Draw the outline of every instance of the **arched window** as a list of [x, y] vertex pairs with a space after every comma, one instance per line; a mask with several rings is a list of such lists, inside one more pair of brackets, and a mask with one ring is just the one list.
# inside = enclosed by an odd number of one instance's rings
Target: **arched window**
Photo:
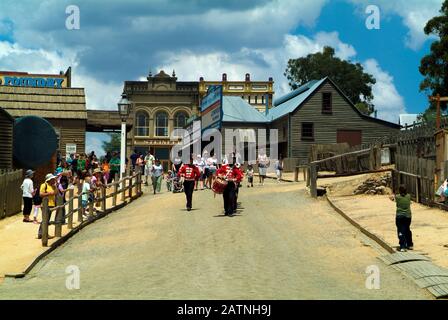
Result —
[[168, 115], [165, 111], [161, 111], [157, 113], [155, 117], [155, 136], [163, 137], [167, 137], [168, 135]]
[[144, 111], [139, 111], [136, 113], [135, 122], [135, 135], [138, 136], [149, 136], [149, 118], [148, 114]]
[[174, 129], [181, 129], [185, 128], [188, 117], [188, 115], [186, 112], [182, 111], [176, 113], [174, 119]]

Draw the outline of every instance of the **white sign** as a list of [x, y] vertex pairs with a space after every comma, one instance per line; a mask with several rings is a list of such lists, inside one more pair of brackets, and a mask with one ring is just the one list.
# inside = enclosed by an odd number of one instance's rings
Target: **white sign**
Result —
[[72, 154], [76, 153], [77, 147], [77, 145], [75, 144], [66, 144], [66, 156], [67, 158]]

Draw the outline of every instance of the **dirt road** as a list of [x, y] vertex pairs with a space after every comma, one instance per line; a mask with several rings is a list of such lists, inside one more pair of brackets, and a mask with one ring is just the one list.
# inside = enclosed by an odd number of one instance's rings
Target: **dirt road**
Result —
[[[38, 264], [25, 279], [6, 279], [0, 287], [0, 299], [188, 299], [429, 299], [430, 295], [416, 286], [402, 275], [382, 264], [376, 257], [384, 253], [338, 215], [323, 201], [312, 200], [306, 195], [302, 184], [283, 183], [278, 184], [270, 179], [264, 187], [241, 188], [240, 197], [243, 208], [236, 217], [223, 217], [221, 196], [214, 198], [209, 190], [195, 192], [193, 203], [194, 211], [184, 211], [184, 195], [164, 192], [155, 196], [148, 192], [139, 200], [86, 228]], [[381, 272], [381, 290], [366, 290], [366, 267], [377, 264]], [[66, 289], [66, 267], [76, 265], [80, 270], [80, 290]]]

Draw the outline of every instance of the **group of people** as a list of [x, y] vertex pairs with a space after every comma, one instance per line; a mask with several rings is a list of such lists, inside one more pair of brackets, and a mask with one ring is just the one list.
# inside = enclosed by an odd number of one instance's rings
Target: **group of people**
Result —
[[[23, 201], [23, 222], [28, 223], [40, 224], [38, 217], [42, 207], [43, 200], [47, 197], [49, 209], [54, 208], [57, 204], [57, 196], [61, 198], [64, 204], [67, 200], [66, 195], [69, 189], [73, 189], [77, 185], [81, 193], [81, 205], [84, 217], [88, 217], [87, 213], [90, 202], [94, 202], [99, 196], [100, 189], [109, 183], [115, 178], [119, 171], [120, 161], [116, 152], [108, 154], [99, 162], [93, 150], [89, 155], [83, 154], [72, 154], [66, 159], [58, 157], [58, 161], [56, 169], [54, 173], [48, 173], [42, 181], [37, 181], [34, 177], [35, 172], [30, 169], [25, 172], [25, 177], [21, 185]], [[65, 211], [63, 208], [61, 215], [59, 223], [65, 224]], [[41, 229], [39, 227], [38, 238], [41, 238]], [[48, 223], [52, 217], [49, 214]], [[99, 201], [95, 204], [99, 207]], [[97, 211], [94, 207], [93, 211]]]

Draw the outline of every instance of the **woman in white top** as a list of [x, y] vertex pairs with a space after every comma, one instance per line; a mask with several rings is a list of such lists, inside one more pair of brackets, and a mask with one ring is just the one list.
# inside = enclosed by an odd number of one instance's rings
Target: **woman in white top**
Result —
[[25, 176], [25, 178], [21, 186], [24, 206], [23, 207], [23, 216], [24, 214], [23, 222], [28, 222], [26, 223], [33, 222], [34, 221], [29, 218], [31, 213], [33, 202], [33, 197], [35, 193], [35, 192], [32, 179], [34, 172], [31, 170], [27, 170]]
[[260, 152], [257, 159], [257, 162], [259, 170], [259, 177], [260, 181], [259, 181], [261, 185], [264, 185], [264, 181], [266, 177], [267, 171], [267, 169], [269, 165], [269, 159], [264, 150], [265, 149], [260, 149]]
[[195, 185], [195, 189], [197, 192], [200, 183], [202, 185], [201, 190], [205, 189], [204, 188], [204, 178], [203, 178], [205, 166], [206, 166], [204, 159], [198, 154], [193, 162], [193, 166], [194, 165], [198, 168], [201, 175], [199, 179], [199, 180], [196, 181]]

